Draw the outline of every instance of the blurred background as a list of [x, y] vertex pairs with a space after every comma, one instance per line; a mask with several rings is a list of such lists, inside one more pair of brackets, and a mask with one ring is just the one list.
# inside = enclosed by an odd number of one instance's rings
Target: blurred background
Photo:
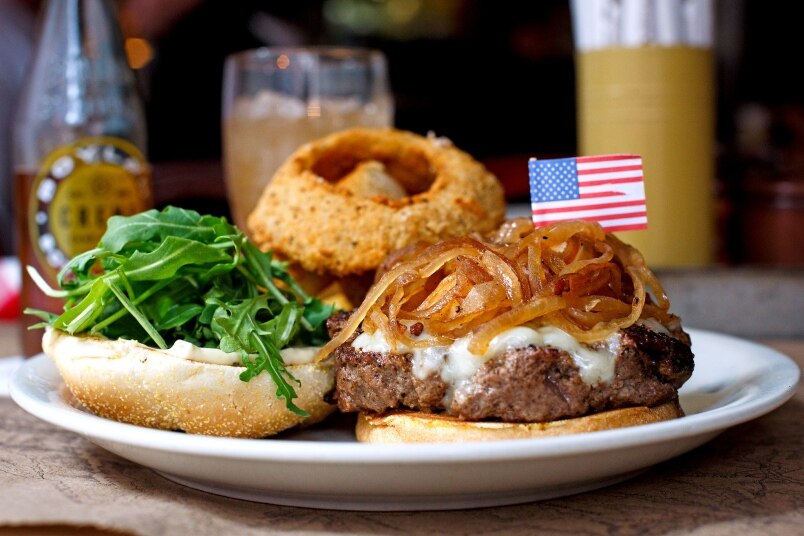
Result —
[[[395, 126], [424, 134], [434, 130], [487, 164], [503, 181], [510, 201], [528, 201], [526, 158], [576, 155], [574, 53], [568, 0], [502, 3], [489, 0], [317, 0], [282, 2], [263, 0], [124, 0], [119, 3], [129, 62], [135, 70], [146, 105], [149, 137], [148, 156], [154, 166], [154, 188], [157, 206], [171, 203], [214, 213], [226, 213], [220, 134], [221, 86], [224, 57], [233, 52], [265, 45], [338, 45], [375, 47], [387, 54], [391, 87], [396, 101]], [[717, 161], [718, 261], [725, 263], [800, 264], [804, 252], [780, 259], [763, 250], [761, 241], [742, 239], [748, 229], [804, 229], [804, 89], [794, 59], [801, 51], [796, 3], [779, 0], [721, 0], [716, 2], [717, 118]], [[32, 46], [35, 17], [39, 2], [33, 0], [0, 0], [0, 118], [9, 118]], [[3, 225], [10, 226], [9, 163], [0, 159]], [[1, 123], [2, 159], [9, 155], [8, 124]], [[11, 253], [10, 234], [3, 232], [3, 254]]]

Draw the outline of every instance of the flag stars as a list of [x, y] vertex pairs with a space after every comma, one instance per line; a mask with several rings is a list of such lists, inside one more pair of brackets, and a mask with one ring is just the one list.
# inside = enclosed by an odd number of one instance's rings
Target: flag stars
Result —
[[541, 161], [530, 159], [529, 164], [530, 183], [532, 199], [538, 202], [558, 201], [579, 198], [576, 166], [574, 159], [565, 159], [550, 161]]

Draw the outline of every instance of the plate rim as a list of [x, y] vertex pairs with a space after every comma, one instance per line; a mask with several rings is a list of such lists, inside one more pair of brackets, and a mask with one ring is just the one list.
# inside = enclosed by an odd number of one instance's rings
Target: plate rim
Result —
[[[113, 421], [74, 408], [57, 406], [55, 401], [46, 402], [30, 396], [25, 392], [26, 374], [45, 360], [55, 369], [55, 364], [43, 355], [27, 360], [17, 370], [9, 383], [11, 398], [22, 408], [40, 419], [93, 440], [107, 441], [162, 452], [244, 460], [305, 463], [380, 464], [465, 463], [492, 458], [496, 461], [573, 456], [604, 450], [623, 449], [721, 431], [761, 416], [779, 407], [794, 395], [800, 378], [800, 370], [793, 360], [781, 352], [762, 344], [734, 336], [711, 331], [688, 328], [690, 337], [741, 346], [747, 351], [761, 354], [768, 367], [775, 361], [769, 376], [789, 379], [790, 383], [774, 391], [758, 393], [747, 400], [741, 399], [723, 406], [674, 420], [625, 428], [564, 436], [540, 438], [461, 443], [459, 448], [444, 449], [445, 443], [371, 445], [354, 442], [289, 439], [244, 439], [194, 435], [154, 429]], [[49, 394], [55, 391], [59, 400], [63, 401], [56, 386], [48, 389]]]

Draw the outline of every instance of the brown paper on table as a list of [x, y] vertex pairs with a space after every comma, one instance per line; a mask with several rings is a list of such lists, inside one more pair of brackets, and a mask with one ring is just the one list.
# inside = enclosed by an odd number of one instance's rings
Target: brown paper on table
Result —
[[132, 533], [126, 533], [114, 530], [110, 530], [88, 526], [56, 524], [48, 525], [25, 525], [0, 527], [0, 536], [125, 536]]
[[90, 443], [79, 435], [58, 429], [27, 414], [7, 398], [0, 398], [0, 527], [40, 525], [70, 525], [89, 526], [131, 534], [154, 535], [170, 534], [200, 536], [226, 534], [265, 534], [267, 529], [293, 533], [303, 527], [304, 531], [325, 532], [330, 524], [325, 512], [298, 516], [300, 509], [259, 504], [215, 496], [174, 484], [148, 469], [129, 462]]

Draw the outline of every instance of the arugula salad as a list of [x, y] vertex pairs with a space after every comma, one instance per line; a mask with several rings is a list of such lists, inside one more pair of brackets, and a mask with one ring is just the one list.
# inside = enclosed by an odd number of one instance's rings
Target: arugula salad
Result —
[[168, 207], [161, 211], [151, 210], [129, 217], [113, 216], [97, 247], [73, 258], [57, 275], [59, 289], [52, 289], [35, 269], [28, 267], [28, 272], [46, 295], [66, 299], [64, 312], [59, 315], [32, 309], [24, 311], [43, 319], [36, 327], [48, 326], [72, 334], [87, 333], [113, 339], [131, 339], [155, 348], [167, 349], [180, 339], [200, 347], [238, 353], [245, 371], [239, 377], [246, 382], [263, 372], [268, 373], [277, 385], [276, 396], [285, 400], [288, 409], [301, 416], [308, 415], [292, 401], [298, 396], [292, 384], [301, 385], [285, 367], [279, 350], [288, 346], [322, 346], [328, 339], [325, 322], [334, 309], [306, 293], [290, 274], [285, 263], [277, 261], [248, 241], [245, 235], [225, 219], [174, 207]]

